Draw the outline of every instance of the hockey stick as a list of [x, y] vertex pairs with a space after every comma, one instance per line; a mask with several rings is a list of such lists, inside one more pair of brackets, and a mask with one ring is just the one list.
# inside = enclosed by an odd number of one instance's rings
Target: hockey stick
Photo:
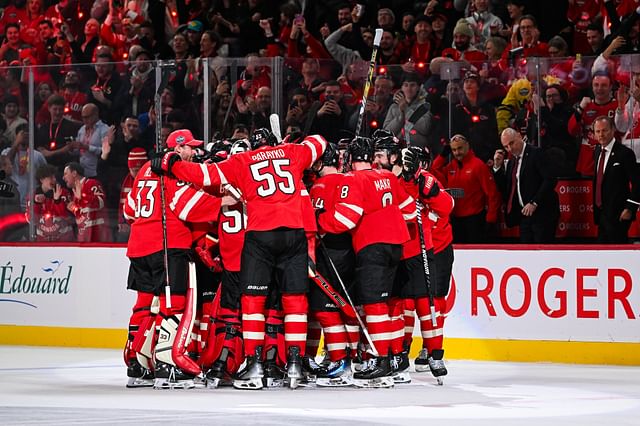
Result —
[[280, 124], [280, 120], [278, 114], [274, 113], [269, 116], [269, 120], [272, 132], [276, 138], [278, 142], [278, 143], [282, 143], [283, 138], [282, 137], [281, 129]]
[[323, 254], [328, 261], [336, 276], [344, 292], [346, 298], [349, 303], [354, 310], [355, 316], [371, 349], [373, 355], [377, 357], [380, 356], [376, 348], [365, 324], [360, 315], [356, 312], [355, 306], [339, 273], [336, 267], [329, 254], [327, 249], [319, 235], [318, 234], [319, 246]]
[[357, 314], [353, 306], [345, 301], [344, 299], [322, 275], [317, 271], [316, 266], [310, 257], [308, 260], [308, 270], [309, 276], [314, 283], [318, 285], [337, 307], [346, 315], [351, 318], [356, 318]]
[[361, 130], [364, 117], [367, 100], [368, 92], [372, 84], [373, 76], [375, 71], [376, 63], [376, 59], [377, 53], [383, 33], [383, 29], [379, 28], [375, 30], [372, 54], [371, 56], [367, 78], [364, 88], [358, 119], [356, 128], [355, 132], [355, 136], [359, 135]]
[[[168, 253], [167, 221], [166, 212], [166, 201], [164, 176], [160, 176], [161, 219], [163, 251], [163, 264], [165, 272], [165, 287], [166, 307], [171, 310], [171, 295]], [[161, 61], [157, 61], [155, 71], [156, 86], [155, 101], [156, 121], [155, 125], [156, 137], [156, 153], [161, 153], [163, 149], [160, 138], [162, 126], [161, 93], [168, 82], [168, 77], [163, 79], [162, 70], [163, 65]]]
[[421, 202], [416, 198], [417, 219], [422, 258], [423, 258], [424, 276], [428, 294], [432, 325], [437, 328], [436, 315], [434, 301], [433, 287], [430, 280], [431, 275], [428, 260], [425, 240], [423, 226], [422, 214], [423, 206]]

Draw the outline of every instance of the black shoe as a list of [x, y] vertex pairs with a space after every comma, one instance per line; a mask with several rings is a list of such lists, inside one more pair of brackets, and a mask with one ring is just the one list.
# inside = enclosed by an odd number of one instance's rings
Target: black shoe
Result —
[[394, 359], [392, 364], [393, 372], [400, 372], [404, 371], [408, 369], [410, 365], [409, 356], [408, 352], [404, 351], [399, 354], [393, 356]]
[[367, 367], [363, 370], [354, 373], [354, 379], [365, 380], [369, 380], [386, 376], [389, 376], [392, 372], [391, 363], [389, 357], [385, 357], [379, 356], [380, 357], [375, 357], [369, 360]]

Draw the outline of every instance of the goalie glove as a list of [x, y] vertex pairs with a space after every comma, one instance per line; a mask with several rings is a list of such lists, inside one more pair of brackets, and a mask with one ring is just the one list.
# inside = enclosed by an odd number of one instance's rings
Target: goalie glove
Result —
[[181, 160], [180, 156], [177, 152], [170, 151], [161, 156], [156, 157], [151, 160], [151, 170], [155, 173], [160, 176], [172, 176], [171, 169], [176, 162]]

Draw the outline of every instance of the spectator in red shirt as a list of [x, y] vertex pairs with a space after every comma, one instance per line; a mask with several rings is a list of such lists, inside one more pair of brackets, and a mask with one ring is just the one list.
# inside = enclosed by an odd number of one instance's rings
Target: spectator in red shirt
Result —
[[510, 50], [518, 47], [523, 47], [524, 49], [521, 57], [548, 57], [548, 46], [546, 43], [539, 41], [540, 31], [539, 31], [536, 19], [531, 15], [525, 15], [520, 18], [518, 30], [513, 32], [510, 43], [503, 53], [503, 59], [508, 59], [509, 53]]

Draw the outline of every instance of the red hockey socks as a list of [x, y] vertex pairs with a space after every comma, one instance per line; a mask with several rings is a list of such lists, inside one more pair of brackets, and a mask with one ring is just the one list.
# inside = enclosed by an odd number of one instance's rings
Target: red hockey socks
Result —
[[395, 298], [391, 298], [388, 302], [389, 315], [391, 322], [391, 350], [394, 355], [400, 354], [403, 350], [404, 332], [404, 306], [403, 299]]
[[392, 330], [391, 321], [388, 312], [388, 307], [386, 303], [380, 302], [381, 303], [368, 304], [362, 305], [365, 313], [365, 320], [369, 333], [377, 351], [380, 356], [384, 357], [388, 356], [392, 335]]
[[246, 356], [253, 356], [257, 347], [263, 345], [265, 338], [265, 310], [266, 296], [242, 295], [241, 298], [242, 324], [242, 331], [244, 342], [244, 352]]
[[308, 324], [307, 336], [305, 353], [313, 357], [317, 354], [319, 346], [322, 333], [322, 327], [317, 317], [317, 313], [311, 313], [312, 320], [309, 321]]
[[423, 348], [427, 349], [429, 353], [436, 349], [442, 349], [443, 345], [443, 332], [444, 318], [440, 312], [444, 312], [446, 304], [445, 298], [434, 298], [434, 305], [436, 313], [436, 319], [437, 325], [435, 328], [432, 323], [429, 305], [429, 299], [426, 297], [415, 299], [416, 309], [420, 323], [421, 332], [423, 340]]
[[404, 337], [403, 346], [408, 350], [410, 349], [412, 342], [415, 323], [415, 316], [414, 312], [415, 308], [415, 303], [413, 299], [404, 299]]
[[335, 362], [345, 358], [347, 354], [346, 349], [348, 346], [348, 338], [347, 331], [343, 323], [340, 312], [334, 311], [336, 312], [317, 312], [315, 314], [322, 327], [324, 334], [324, 342], [330, 359]]
[[288, 355], [290, 346], [298, 346], [300, 350], [300, 355], [304, 357], [307, 335], [307, 322], [308, 302], [306, 294], [282, 294], [282, 306], [284, 314], [284, 323], [286, 352]]

